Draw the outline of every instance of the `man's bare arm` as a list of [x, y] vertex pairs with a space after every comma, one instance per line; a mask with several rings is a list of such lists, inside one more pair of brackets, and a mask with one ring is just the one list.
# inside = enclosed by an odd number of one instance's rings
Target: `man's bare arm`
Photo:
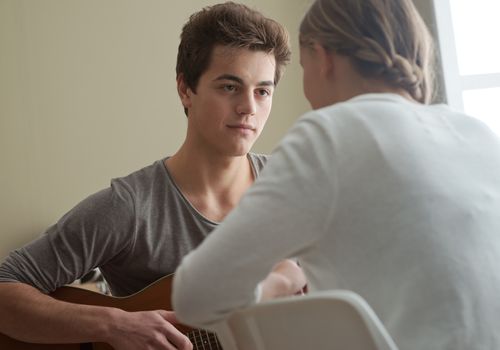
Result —
[[162, 310], [137, 312], [127, 312], [116, 308], [75, 304], [57, 300], [28, 285], [21, 283], [5, 283], [0, 283], [0, 332], [13, 338], [27, 342], [52, 344], [61, 343], [107, 342], [117, 350], [154, 349], [191, 349], [192, 347], [188, 339], [173, 326], [170, 322], [176, 322], [175, 316], [170, 312]]

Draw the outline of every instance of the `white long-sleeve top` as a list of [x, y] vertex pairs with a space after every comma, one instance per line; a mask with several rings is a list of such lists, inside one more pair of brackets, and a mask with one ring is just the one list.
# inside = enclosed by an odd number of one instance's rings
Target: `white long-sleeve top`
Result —
[[423, 106], [393, 94], [368, 94], [308, 113], [300, 119], [279, 145], [258, 180], [220, 226], [194, 251], [185, 257], [176, 274], [173, 293], [173, 305], [180, 320], [188, 324], [209, 329], [235, 309], [251, 305], [258, 300], [258, 282], [264, 279], [274, 264], [285, 258], [298, 257], [307, 276], [310, 290], [347, 289], [358, 293], [371, 305], [399, 347], [406, 350], [439, 349], [500, 349], [500, 141], [487, 127], [477, 120], [451, 110], [445, 105]]

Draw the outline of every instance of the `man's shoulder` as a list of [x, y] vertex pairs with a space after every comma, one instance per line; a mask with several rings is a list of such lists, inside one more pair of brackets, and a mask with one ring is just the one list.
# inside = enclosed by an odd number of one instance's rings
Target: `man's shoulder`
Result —
[[254, 168], [257, 173], [263, 169], [267, 162], [270, 158], [270, 155], [261, 154], [257, 153], [249, 152], [248, 156]]
[[112, 178], [111, 183], [112, 187], [117, 188], [125, 188], [129, 192], [136, 193], [147, 192], [154, 187], [161, 184], [164, 184], [167, 176], [163, 158], [162, 160], [158, 160], [151, 164], [122, 177]]

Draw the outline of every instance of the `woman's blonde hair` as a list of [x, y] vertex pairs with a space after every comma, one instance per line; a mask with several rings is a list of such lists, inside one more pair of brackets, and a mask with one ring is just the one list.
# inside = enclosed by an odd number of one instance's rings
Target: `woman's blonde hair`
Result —
[[433, 42], [428, 30], [411, 0], [316, 0], [305, 15], [300, 26], [300, 37], [301, 45], [306, 45], [317, 42], [328, 50], [350, 57], [356, 69], [363, 75], [370, 78], [378, 78], [382, 79], [392, 86], [403, 88], [416, 100], [423, 103], [429, 103], [433, 95], [433, 68], [434, 64], [433, 49]]

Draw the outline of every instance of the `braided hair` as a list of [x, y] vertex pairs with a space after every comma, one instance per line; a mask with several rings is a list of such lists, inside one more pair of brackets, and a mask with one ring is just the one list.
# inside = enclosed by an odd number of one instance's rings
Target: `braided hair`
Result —
[[404, 89], [417, 101], [424, 103], [429, 103], [433, 96], [433, 69], [434, 63], [432, 39], [427, 28], [411, 0], [316, 0], [304, 17], [300, 26], [300, 39], [302, 44], [317, 42], [326, 49], [350, 57], [355, 68], [365, 77], [382, 79], [387, 83], [392, 86]]

